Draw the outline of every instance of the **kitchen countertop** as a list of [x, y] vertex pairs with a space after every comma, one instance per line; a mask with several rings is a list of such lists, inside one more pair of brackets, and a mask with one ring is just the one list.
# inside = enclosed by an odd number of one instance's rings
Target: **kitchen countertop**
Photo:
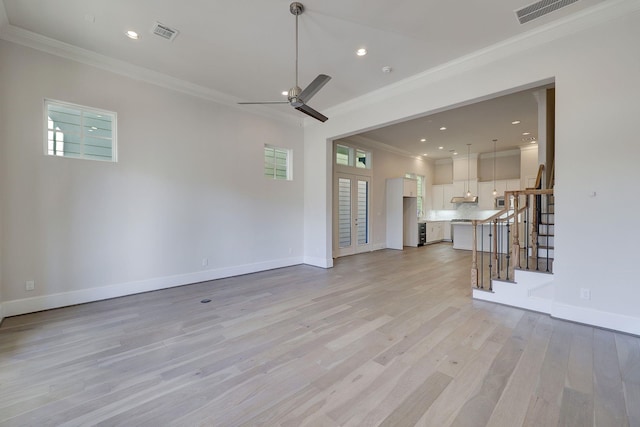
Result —
[[456, 210], [444, 210], [439, 211], [433, 211], [419, 221], [422, 222], [438, 222], [442, 221], [461, 222], [469, 222], [473, 220], [484, 220], [499, 212], [499, 210], [480, 210], [469, 212], [460, 212]]

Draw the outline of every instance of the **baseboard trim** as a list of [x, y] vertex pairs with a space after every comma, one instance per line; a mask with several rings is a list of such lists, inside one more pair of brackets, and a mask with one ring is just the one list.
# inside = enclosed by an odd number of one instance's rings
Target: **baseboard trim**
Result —
[[304, 263], [302, 257], [289, 258], [203, 271], [110, 285], [100, 287], [40, 296], [16, 300], [6, 301], [0, 304], [0, 318], [30, 313], [57, 308], [97, 301], [185, 285], [274, 269], [296, 265]]
[[609, 312], [605, 312], [593, 309], [554, 302], [551, 308], [551, 316], [556, 318], [608, 329], [640, 336], [640, 318], [623, 315]]
[[303, 260], [303, 263], [309, 265], [324, 268], [332, 268], [333, 266], [333, 259], [331, 258], [326, 259], [317, 257], [311, 257], [305, 256]]

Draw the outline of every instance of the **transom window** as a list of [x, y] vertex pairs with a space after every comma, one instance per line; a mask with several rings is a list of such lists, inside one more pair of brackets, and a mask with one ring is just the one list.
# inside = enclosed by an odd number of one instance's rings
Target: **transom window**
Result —
[[53, 100], [45, 100], [46, 127], [45, 138], [45, 155], [117, 162], [116, 149], [116, 113]]
[[371, 153], [363, 150], [343, 145], [336, 144], [336, 164], [345, 166], [349, 166], [364, 169], [371, 169]]
[[278, 180], [292, 180], [291, 165], [292, 150], [266, 145], [264, 147], [264, 173], [265, 177]]

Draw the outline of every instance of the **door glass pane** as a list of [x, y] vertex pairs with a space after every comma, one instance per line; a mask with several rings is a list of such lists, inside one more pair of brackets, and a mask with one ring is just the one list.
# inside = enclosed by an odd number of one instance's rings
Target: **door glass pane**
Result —
[[357, 237], [359, 245], [363, 245], [368, 243], [368, 205], [369, 207], [368, 198], [369, 193], [368, 188], [368, 182], [364, 181], [358, 180], [357, 209], [358, 220], [357, 221]]
[[351, 181], [350, 179], [342, 178], [338, 178], [338, 205], [339, 247], [343, 248], [351, 246]]

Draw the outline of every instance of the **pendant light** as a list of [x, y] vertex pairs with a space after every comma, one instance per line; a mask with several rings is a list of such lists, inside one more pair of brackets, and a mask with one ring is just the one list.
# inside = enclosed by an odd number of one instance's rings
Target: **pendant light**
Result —
[[466, 196], [469, 197], [471, 196], [470, 185], [470, 149], [471, 143], [467, 144], [468, 148], [467, 165], [467, 191]]
[[496, 166], [496, 145], [497, 139], [493, 139], [493, 178], [494, 188], [493, 193], [494, 199], [497, 195], [496, 182], [495, 176]]

